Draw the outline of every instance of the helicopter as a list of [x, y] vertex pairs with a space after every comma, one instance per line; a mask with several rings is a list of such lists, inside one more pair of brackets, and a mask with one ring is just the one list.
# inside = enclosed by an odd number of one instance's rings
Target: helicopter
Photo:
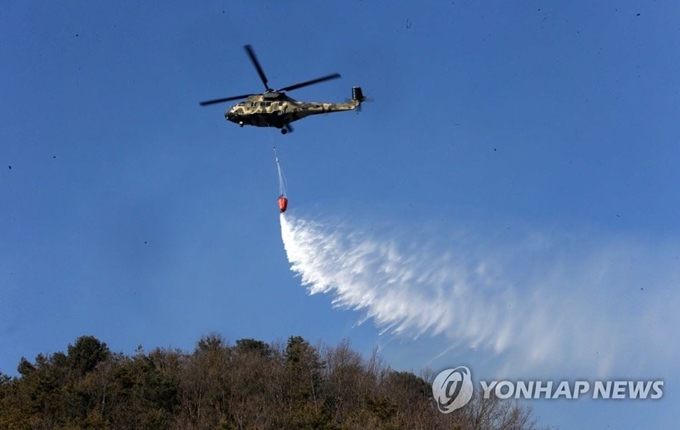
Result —
[[237, 124], [241, 127], [248, 125], [260, 127], [274, 127], [279, 129], [283, 135], [293, 131], [290, 123], [312, 115], [354, 110], [360, 107], [365, 100], [361, 87], [352, 87], [352, 98], [345, 103], [305, 102], [296, 100], [286, 95], [285, 92], [336, 79], [342, 77], [338, 72], [275, 90], [269, 87], [268, 81], [251, 45], [245, 45], [244, 48], [265, 87], [265, 92], [260, 94], [254, 93], [200, 102], [200, 106], [205, 106], [243, 99], [245, 100], [229, 108], [224, 114], [226, 120]]

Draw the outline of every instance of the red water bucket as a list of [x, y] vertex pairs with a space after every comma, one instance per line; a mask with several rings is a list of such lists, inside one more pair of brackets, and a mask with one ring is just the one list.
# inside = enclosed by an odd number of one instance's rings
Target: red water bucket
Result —
[[280, 213], [284, 213], [286, 211], [288, 203], [288, 199], [284, 196], [283, 195], [279, 197], [278, 202]]

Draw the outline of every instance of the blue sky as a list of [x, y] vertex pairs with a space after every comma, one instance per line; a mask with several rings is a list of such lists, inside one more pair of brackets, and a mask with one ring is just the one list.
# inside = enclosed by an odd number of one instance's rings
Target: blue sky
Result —
[[[134, 2], [98, 3], [73, 1], [58, 5], [48, 2], [8, 4], [0, 13], [0, 54], [3, 59], [0, 95], [0, 371], [13, 374], [20, 357], [62, 350], [78, 336], [92, 333], [119, 351], [168, 346], [190, 349], [201, 335], [217, 330], [232, 340], [248, 337], [271, 341], [296, 335], [333, 344], [346, 337], [366, 355], [378, 344], [386, 360], [399, 369], [443, 368], [464, 363], [479, 374], [516, 379], [529, 374], [568, 380], [580, 377], [664, 378], [668, 394], [659, 402], [546, 402], [533, 405], [544, 423], [577, 429], [586, 419], [594, 427], [671, 427], [679, 379], [674, 368], [680, 347], [673, 332], [680, 277], [679, 115], [680, 111], [680, 6], [673, 1], [572, 3], [526, 2], [337, 2], [320, 6], [315, 2], [169, 2], [160, 7]], [[436, 268], [446, 281], [450, 267], [489, 268], [470, 278], [475, 307], [465, 310], [483, 331], [408, 326], [407, 333], [396, 334], [365, 315], [388, 301], [344, 302], [353, 311], [336, 307], [356, 285], [310, 296], [293, 271], [283, 246], [276, 202], [278, 187], [272, 147], [276, 144], [289, 185], [291, 219], [321, 222], [323, 234], [356, 234], [363, 243], [392, 244], [423, 277]], [[274, 88], [338, 71], [344, 78], [290, 93], [300, 100], [343, 101], [357, 84], [374, 100], [361, 112], [315, 117], [295, 123], [295, 133], [283, 137], [275, 130], [238, 127], [223, 120], [224, 106], [198, 107], [198, 101], [262, 90], [262, 86], [242, 47], [252, 43]], [[496, 291], [536, 304], [522, 314], [555, 316], [562, 324], [552, 333], [538, 316], [524, 327]], [[543, 339], [544, 359], [531, 366], [527, 351]], [[607, 359], [585, 353], [601, 347]], [[497, 310], [485, 325], [487, 304]], [[403, 297], [415, 291], [407, 281]]]

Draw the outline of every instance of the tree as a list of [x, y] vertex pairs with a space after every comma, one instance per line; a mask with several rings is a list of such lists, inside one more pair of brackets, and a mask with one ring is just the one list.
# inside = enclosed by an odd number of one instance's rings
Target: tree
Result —
[[252, 339], [241, 339], [236, 341], [236, 345], [235, 352], [242, 354], [256, 354], [264, 358], [270, 358], [272, 354], [272, 350], [270, 346], [263, 342], [258, 340]]
[[82, 336], [77, 339], [74, 345], [68, 345], [68, 358], [70, 365], [76, 376], [82, 376], [91, 371], [101, 362], [109, 358], [110, 352], [106, 344], [100, 341], [93, 336]]
[[535, 425], [531, 410], [516, 403], [495, 398], [485, 399], [478, 395], [466, 406], [449, 414], [440, 414], [432, 400], [429, 377], [434, 373], [424, 373], [426, 379], [409, 372], [395, 371], [384, 364], [376, 351], [366, 360], [344, 341], [337, 346], [313, 346], [300, 336], [290, 337], [285, 344], [269, 344], [253, 339], [241, 339], [232, 347], [220, 335], [212, 334], [199, 339], [193, 352], [157, 348], [147, 353], [140, 347], [133, 356], [110, 352], [106, 344], [90, 336], [81, 337], [67, 347], [67, 354], [57, 352], [51, 355], [38, 354], [33, 362], [21, 357], [18, 367], [20, 376], [12, 378], [0, 373], [0, 429], [58, 428], [75, 429], [157, 429], [188, 430], [209, 428], [224, 429], [269, 428], [322, 429], [330, 430], [375, 428], [380, 429], [490, 429], [534, 430]]
[[34, 370], [35, 372], [35, 366], [28, 361], [25, 357], [21, 357], [17, 370], [22, 376], [29, 376]]
[[1, 370], [0, 372], [0, 389], [3, 387], [8, 386], [11, 381], [11, 376], [10, 378], [7, 374], [6, 376]]

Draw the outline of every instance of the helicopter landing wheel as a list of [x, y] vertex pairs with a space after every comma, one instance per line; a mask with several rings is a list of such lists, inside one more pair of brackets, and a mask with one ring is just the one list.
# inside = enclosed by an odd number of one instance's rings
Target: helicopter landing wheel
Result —
[[288, 130], [286, 128], [282, 128], [280, 131], [282, 135], [283, 134], [284, 135], [288, 133]]

